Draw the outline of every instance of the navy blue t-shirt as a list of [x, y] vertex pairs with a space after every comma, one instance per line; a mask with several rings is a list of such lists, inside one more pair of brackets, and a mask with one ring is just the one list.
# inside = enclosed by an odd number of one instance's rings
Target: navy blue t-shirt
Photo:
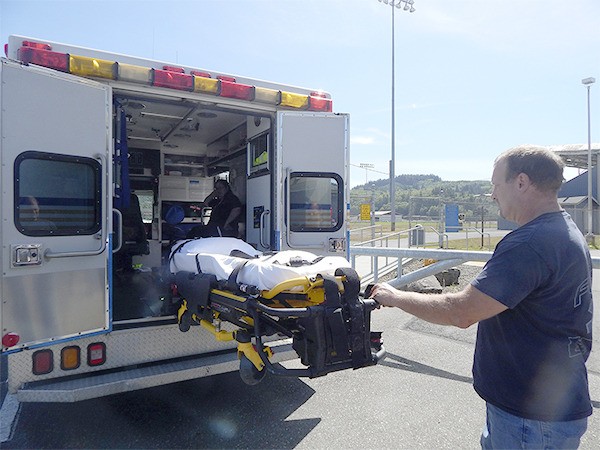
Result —
[[563, 211], [544, 214], [508, 234], [498, 245], [492, 257], [472, 284], [475, 288], [507, 306], [507, 310], [478, 324], [477, 339], [473, 366], [474, 388], [484, 400], [512, 414], [529, 419], [547, 421], [562, 421], [579, 419], [590, 415], [592, 411], [585, 364], [592, 347], [592, 270], [590, 254], [584, 238], [568, 214]]

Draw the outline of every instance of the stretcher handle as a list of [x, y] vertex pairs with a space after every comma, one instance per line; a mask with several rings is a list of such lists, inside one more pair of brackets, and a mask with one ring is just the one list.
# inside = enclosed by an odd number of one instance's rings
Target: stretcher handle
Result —
[[261, 291], [261, 296], [266, 299], [271, 299], [285, 290], [289, 290], [296, 287], [302, 287], [306, 291], [309, 289], [322, 286], [324, 281], [320, 278], [312, 282], [308, 277], [304, 276], [287, 280], [283, 282], [279, 283], [270, 290]]
[[249, 309], [253, 309], [253, 312], [259, 310], [270, 315], [278, 317], [282, 317], [286, 318], [291, 316], [294, 317], [312, 317], [318, 314], [318, 312], [310, 307], [306, 308], [272, 308], [265, 305], [261, 303], [254, 299], [249, 299]]

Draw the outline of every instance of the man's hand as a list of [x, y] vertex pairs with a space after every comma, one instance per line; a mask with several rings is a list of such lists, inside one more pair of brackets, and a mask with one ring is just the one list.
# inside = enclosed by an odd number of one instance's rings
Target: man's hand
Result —
[[381, 305], [390, 307], [394, 307], [398, 306], [396, 298], [399, 292], [399, 291], [394, 288], [386, 283], [380, 283], [374, 285], [371, 290], [369, 298], [373, 299]]

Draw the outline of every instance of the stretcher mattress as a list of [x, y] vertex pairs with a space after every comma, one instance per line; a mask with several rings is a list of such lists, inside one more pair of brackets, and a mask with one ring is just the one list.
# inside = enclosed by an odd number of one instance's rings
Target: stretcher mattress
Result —
[[[275, 253], [262, 254], [244, 241], [233, 238], [218, 238], [198, 239], [186, 242], [182, 241], [175, 243], [171, 250], [170, 261], [170, 272], [175, 273], [182, 271], [197, 273], [207, 273], [215, 275], [218, 280], [228, 280], [231, 274], [238, 266], [243, 265], [240, 269], [237, 276], [236, 282], [254, 286], [261, 290], [270, 290], [280, 283], [296, 278], [303, 277], [313, 278], [317, 275], [334, 275], [337, 268], [352, 267], [344, 257], [334, 256], [320, 257], [310, 252], [295, 250], [288, 250]], [[230, 256], [237, 251], [249, 255], [251, 259], [235, 256]]]

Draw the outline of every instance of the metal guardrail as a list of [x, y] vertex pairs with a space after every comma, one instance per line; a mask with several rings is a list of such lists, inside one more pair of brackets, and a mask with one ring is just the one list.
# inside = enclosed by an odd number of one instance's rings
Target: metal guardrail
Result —
[[[356, 258], [360, 256], [367, 256], [374, 260], [373, 269], [373, 276], [365, 280], [365, 284], [371, 281], [377, 282], [379, 277], [377, 260], [381, 257], [388, 259], [392, 258], [397, 261], [397, 277], [387, 282], [392, 286], [397, 288], [408, 284], [431, 275], [434, 275], [445, 270], [470, 261], [476, 261], [487, 262], [491, 257], [494, 252], [488, 251], [465, 251], [438, 249], [438, 250], [405, 248], [350, 246], [350, 259], [353, 267], [360, 273]], [[437, 262], [407, 274], [402, 274], [402, 267], [405, 261], [416, 259], [431, 259]], [[600, 269], [600, 257], [592, 257], [592, 265], [594, 269]]]

